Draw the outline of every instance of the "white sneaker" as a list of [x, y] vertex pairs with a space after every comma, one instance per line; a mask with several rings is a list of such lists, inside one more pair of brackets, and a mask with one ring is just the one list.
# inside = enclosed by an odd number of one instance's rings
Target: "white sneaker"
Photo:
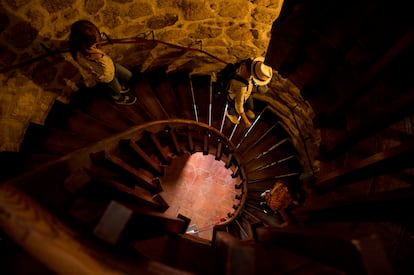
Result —
[[130, 105], [134, 104], [137, 100], [138, 99], [134, 96], [123, 95], [123, 96], [118, 99], [115, 99], [115, 103], [121, 105]]
[[226, 115], [229, 120], [234, 124], [239, 124], [239, 120], [237, 116], [235, 115], [231, 115], [227, 112], [226, 111]]
[[126, 88], [120, 91], [121, 94], [125, 94], [129, 92], [131, 90], [128, 88]]

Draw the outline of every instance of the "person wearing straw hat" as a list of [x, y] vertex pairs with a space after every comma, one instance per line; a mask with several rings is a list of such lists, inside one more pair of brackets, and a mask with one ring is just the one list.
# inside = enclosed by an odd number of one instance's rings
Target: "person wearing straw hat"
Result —
[[227, 118], [234, 124], [239, 124], [239, 116], [248, 129], [251, 125], [250, 119], [251, 120], [255, 119], [254, 107], [252, 95], [253, 88], [256, 86], [265, 86], [271, 81], [273, 73], [272, 68], [264, 63], [264, 57], [260, 56], [261, 57], [251, 58], [241, 61], [241, 66], [236, 70], [237, 77], [231, 80], [229, 85], [227, 98], [228, 102], [228, 110], [226, 113]]

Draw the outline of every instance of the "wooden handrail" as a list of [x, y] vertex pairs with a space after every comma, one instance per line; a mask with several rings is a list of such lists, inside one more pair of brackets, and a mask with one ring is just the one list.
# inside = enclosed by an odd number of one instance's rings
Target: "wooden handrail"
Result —
[[174, 275], [193, 274], [170, 267], [158, 262], [149, 260], [138, 255], [133, 261], [115, 258], [110, 252], [91, 245], [89, 246], [77, 235], [59, 221], [45, 209], [36, 202], [28, 195], [17, 188], [9, 184], [4, 184], [0, 186], [0, 228], [18, 245], [28, 252], [41, 263], [54, 272], [58, 274], [75, 274], [79, 275], [88, 274], [94, 275], [99, 274], [167, 274]]
[[124, 271], [111, 267], [111, 259], [105, 258], [105, 264], [90, 255], [103, 255], [100, 251], [94, 250], [84, 245], [73, 233], [26, 194], [11, 186], [4, 185], [0, 187], [0, 226], [10, 238], [46, 266], [52, 270], [60, 274], [124, 274]]
[[329, 191], [334, 188], [344, 185], [353, 183], [359, 180], [374, 176], [378, 176], [393, 171], [401, 170], [410, 166], [413, 164], [412, 155], [414, 152], [414, 142], [410, 142], [389, 149], [382, 152], [379, 152], [369, 157], [354, 163], [352, 165], [334, 171], [321, 178], [314, 184], [318, 191]]
[[303, 227], [299, 226], [282, 229], [266, 227], [259, 227], [255, 229], [256, 243], [265, 243], [268, 245], [274, 245], [300, 255], [310, 258], [327, 265], [332, 266], [351, 274], [394, 274], [385, 249], [379, 236], [372, 234], [363, 234], [359, 236], [353, 236], [350, 234], [340, 234], [323, 224], [313, 228]]
[[[135, 174], [136, 171], [117, 159], [111, 157], [114, 148], [119, 146], [119, 140], [134, 140], [141, 136], [145, 130], [155, 133], [163, 131], [167, 125], [181, 134], [197, 134], [202, 130], [207, 131], [211, 134], [212, 140], [220, 140], [224, 146], [230, 150], [234, 150], [234, 145], [219, 131], [205, 124], [187, 120], [175, 119], [173, 120], [152, 122], [134, 127], [125, 132], [103, 140], [89, 147], [80, 149], [17, 178], [4, 183], [0, 189], [0, 228], [18, 244], [41, 262], [56, 272], [65, 274], [68, 270], [76, 274], [100, 273], [106, 273], [111, 274], [112, 270], [106, 266], [112, 264], [111, 259], [104, 265], [98, 260], [108, 256], [101, 256], [101, 247], [97, 245], [97, 252], [81, 241], [82, 236], [74, 237], [78, 232], [73, 228], [65, 227], [64, 223], [66, 216], [60, 216], [61, 211], [70, 196], [64, 186], [66, 180], [75, 171], [81, 171], [95, 167], [90, 156], [97, 152], [103, 152], [103, 160], [107, 161], [105, 157], [107, 149], [111, 160], [116, 164]], [[240, 206], [246, 202], [247, 180], [239, 183], [243, 191]], [[57, 199], [51, 197], [41, 190], [48, 190], [49, 194], [57, 190], [62, 198]], [[243, 207], [239, 207], [234, 213], [236, 214], [225, 222], [227, 224], [231, 223]], [[117, 264], [121, 271], [115, 270], [114, 273], [123, 273], [122, 265]], [[240, 177], [247, 178], [243, 168]], [[238, 164], [240, 160], [237, 155], [233, 155]], [[188, 141], [182, 138], [180, 146]], [[145, 268], [144, 263], [139, 262], [140, 268]], [[84, 181], [91, 179], [86, 175]], [[49, 212], [43, 208], [48, 206]], [[110, 257], [115, 257], [107, 252]], [[53, 170], [53, 176], [49, 173]], [[108, 180], [116, 180], [109, 177]], [[96, 258], [90, 256], [96, 254]], [[88, 239], [89, 243], [94, 241]], [[185, 129], [184, 133], [180, 132]]]

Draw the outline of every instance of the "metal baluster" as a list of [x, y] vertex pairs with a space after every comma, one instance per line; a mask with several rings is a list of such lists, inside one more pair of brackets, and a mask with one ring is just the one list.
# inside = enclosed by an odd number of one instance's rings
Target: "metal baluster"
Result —
[[192, 79], [192, 75], [190, 75], [190, 85], [192, 97], [193, 102], [193, 106], [195, 118], [195, 121], [199, 122], [198, 114], [195, 98], [193, 84]]

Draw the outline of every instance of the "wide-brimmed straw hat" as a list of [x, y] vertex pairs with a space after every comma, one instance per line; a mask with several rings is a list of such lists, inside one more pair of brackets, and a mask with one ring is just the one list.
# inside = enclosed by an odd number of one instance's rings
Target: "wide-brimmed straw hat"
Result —
[[262, 57], [257, 57], [253, 59], [251, 66], [251, 73], [255, 83], [261, 86], [266, 85], [271, 81], [273, 72], [272, 68], [264, 63], [264, 57], [260, 56]]

